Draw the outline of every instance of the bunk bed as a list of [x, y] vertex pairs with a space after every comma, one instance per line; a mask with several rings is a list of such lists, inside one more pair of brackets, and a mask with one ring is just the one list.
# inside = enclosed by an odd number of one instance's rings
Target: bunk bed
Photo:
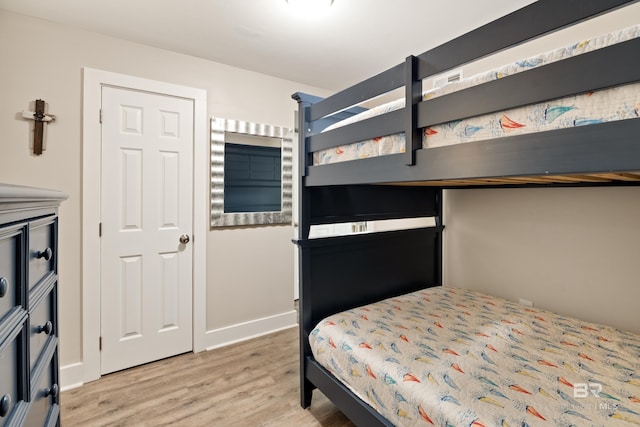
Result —
[[[423, 80], [508, 48], [635, 2], [616, 0], [541, 0], [422, 54], [408, 57], [405, 62], [325, 99], [299, 93], [292, 96], [298, 101], [300, 237], [295, 240], [300, 252], [300, 397], [303, 408], [311, 404], [312, 393], [317, 387], [358, 426], [441, 424], [449, 416], [416, 404], [411, 411], [393, 405], [394, 419], [376, 390], [348, 384], [342, 371], [390, 385], [430, 382], [426, 371], [419, 375], [408, 370], [387, 376], [390, 368], [370, 368], [367, 362], [355, 360], [354, 347], [385, 347], [388, 353], [392, 342], [345, 341], [361, 328], [371, 333], [404, 308], [414, 316], [396, 323], [403, 325], [421, 317], [435, 334], [421, 330], [419, 337], [399, 333], [393, 343], [400, 354], [408, 341], [421, 341], [423, 354], [438, 356], [431, 359], [448, 362], [449, 373], [432, 373], [434, 382], [451, 389], [474, 390], [472, 384], [460, 384], [455, 375], [470, 372], [455, 361], [460, 351], [438, 343], [439, 335], [449, 343], [484, 331], [460, 331], [457, 337], [444, 334], [444, 329], [459, 329], [460, 316], [481, 316], [486, 325], [510, 326], [504, 333], [511, 351], [521, 341], [516, 331], [541, 336], [537, 346], [551, 343], [540, 323], [552, 318], [566, 329], [553, 332], [600, 350], [607, 348], [604, 343], [616, 340], [628, 353], [610, 356], [635, 361], [623, 368], [618, 400], [608, 413], [608, 423], [632, 424], [640, 419], [640, 389], [622, 389], [640, 386], [640, 343], [638, 337], [539, 310], [524, 311], [505, 301], [460, 290], [442, 288], [442, 197], [444, 189], [490, 187], [640, 185], [640, 104], [613, 108], [626, 113], [614, 120], [572, 119], [570, 125], [528, 133], [521, 133], [508, 112], [534, 105], [556, 118], [567, 112], [554, 101], [626, 87], [637, 96], [640, 79], [640, 37], [623, 37], [619, 42], [533, 67], [476, 84], [434, 97], [423, 93]], [[522, 414], [517, 425], [547, 421], [581, 425], [589, 419], [575, 400], [576, 384], [552, 372], [564, 359], [550, 361], [540, 355], [544, 366], [523, 363], [533, 369], [529, 374], [551, 377], [550, 399], [566, 404], [562, 413], [548, 413], [508, 393], [534, 398], [535, 391], [514, 382], [502, 389], [488, 375], [474, 375], [495, 385], [486, 389], [495, 395], [472, 395], [491, 409], [485, 421], [474, 404], [435, 388], [432, 395], [464, 414], [450, 425], [498, 425], [497, 413], [509, 414], [505, 400], [513, 401]], [[415, 229], [309, 239], [310, 226], [330, 223], [432, 217], [435, 225]], [[430, 147], [427, 139], [437, 126], [452, 127], [465, 119], [494, 115], [504, 135], [463, 143], [440, 143]], [[400, 88], [404, 89], [404, 99], [378, 108], [374, 115], [354, 106]], [[376, 155], [359, 158], [359, 144], [397, 135], [392, 150], [378, 149]], [[353, 150], [356, 154], [347, 161], [323, 161], [323, 152]], [[577, 359], [567, 359], [567, 369], [592, 365], [590, 353], [576, 352]], [[469, 356], [492, 360], [497, 343], [487, 342]], [[346, 365], [336, 365], [338, 356], [320, 356], [333, 348], [348, 354]], [[407, 389], [395, 389], [395, 401], [410, 401]], [[487, 305], [504, 308], [493, 318], [484, 318]], [[364, 327], [372, 312], [382, 312], [374, 327]], [[334, 337], [325, 329], [341, 324], [346, 327]], [[592, 392], [586, 379], [577, 393]], [[603, 365], [612, 366], [620, 361], [608, 360]], [[423, 306], [425, 300], [434, 300], [434, 305]], [[470, 312], [469, 306], [478, 306], [479, 312]], [[604, 384], [611, 377], [597, 377]], [[448, 314], [453, 323], [445, 323]]]

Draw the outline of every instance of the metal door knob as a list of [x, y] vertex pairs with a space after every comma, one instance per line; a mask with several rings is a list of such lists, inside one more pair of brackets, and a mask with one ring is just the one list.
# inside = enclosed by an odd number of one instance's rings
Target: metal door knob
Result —
[[179, 240], [181, 244], [186, 244], [190, 242], [190, 236], [185, 234], [184, 234], [180, 236]]

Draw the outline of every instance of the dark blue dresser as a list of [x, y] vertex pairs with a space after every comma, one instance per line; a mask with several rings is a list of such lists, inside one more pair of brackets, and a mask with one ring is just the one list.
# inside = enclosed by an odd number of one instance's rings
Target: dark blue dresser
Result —
[[57, 303], [58, 289], [57, 259], [58, 255], [58, 206], [68, 196], [57, 191], [10, 185], [0, 183], [0, 426], [55, 426], [60, 424]]

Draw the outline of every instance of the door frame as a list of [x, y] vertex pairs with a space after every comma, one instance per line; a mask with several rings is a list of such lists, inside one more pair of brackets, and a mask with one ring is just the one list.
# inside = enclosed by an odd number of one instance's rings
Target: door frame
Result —
[[82, 382], [93, 381], [101, 377], [101, 359], [99, 341], [101, 331], [100, 252], [100, 238], [98, 233], [101, 214], [100, 198], [101, 154], [100, 144], [101, 138], [100, 112], [102, 87], [109, 86], [179, 97], [194, 100], [193, 193], [193, 329], [193, 352], [205, 350], [206, 320], [206, 248], [208, 217], [209, 163], [209, 151], [206, 90], [194, 88], [84, 67], [83, 71], [82, 166], [82, 353]]

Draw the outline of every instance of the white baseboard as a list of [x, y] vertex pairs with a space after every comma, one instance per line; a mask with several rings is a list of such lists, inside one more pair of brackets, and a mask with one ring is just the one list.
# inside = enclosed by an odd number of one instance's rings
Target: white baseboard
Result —
[[282, 330], [297, 326], [297, 312], [293, 310], [287, 312], [272, 316], [262, 318], [209, 331], [206, 332], [206, 350], [210, 350], [254, 338]]
[[84, 383], [84, 368], [82, 362], [78, 362], [60, 367], [60, 380], [59, 378], [61, 392], [82, 386]]

